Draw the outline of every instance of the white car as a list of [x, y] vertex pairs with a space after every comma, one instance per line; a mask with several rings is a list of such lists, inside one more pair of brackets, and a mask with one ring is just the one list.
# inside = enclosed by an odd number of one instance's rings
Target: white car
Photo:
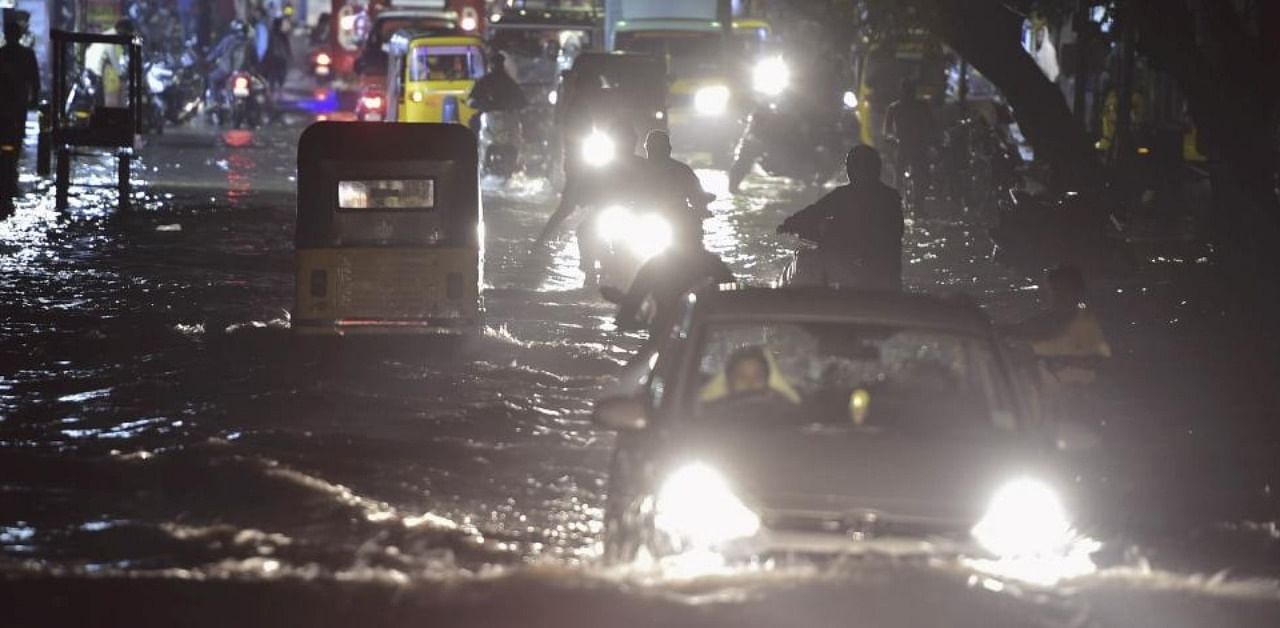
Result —
[[626, 563], [642, 552], [656, 557], [706, 550], [734, 559], [857, 552], [873, 541], [880, 548], [897, 546], [908, 552], [950, 552], [981, 556], [1026, 556], [1065, 551], [1075, 537], [1070, 484], [1059, 476], [1062, 450], [1089, 448], [1096, 439], [1087, 428], [1072, 424], [1048, 425], [1037, 419], [1027, 388], [1008, 361], [984, 314], [975, 307], [922, 296], [815, 288], [712, 290], [691, 296], [679, 326], [659, 344], [639, 395], [606, 398], [596, 404], [595, 421], [619, 433], [607, 491], [605, 560]]

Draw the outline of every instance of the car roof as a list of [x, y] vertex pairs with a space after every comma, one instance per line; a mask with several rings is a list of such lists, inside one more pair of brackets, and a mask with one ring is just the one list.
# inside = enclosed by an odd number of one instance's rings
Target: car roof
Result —
[[986, 335], [990, 330], [990, 320], [976, 305], [958, 300], [947, 300], [929, 295], [815, 287], [751, 288], [724, 287], [700, 292], [695, 297], [696, 319], [715, 321], [784, 320], [803, 322], [840, 322], [924, 328], [975, 336]]

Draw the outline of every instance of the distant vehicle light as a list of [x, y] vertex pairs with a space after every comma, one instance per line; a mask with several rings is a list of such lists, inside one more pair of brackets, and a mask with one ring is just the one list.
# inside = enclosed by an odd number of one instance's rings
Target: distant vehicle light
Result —
[[859, 103], [858, 97], [853, 91], [849, 90], [844, 92], [842, 99], [843, 104], [846, 109], [852, 110], [857, 108]]
[[789, 87], [791, 78], [789, 66], [779, 57], [772, 57], [760, 61], [753, 69], [753, 86], [756, 91], [767, 96], [777, 96]]
[[460, 19], [460, 26], [462, 30], [470, 32], [475, 31], [478, 25], [478, 21], [476, 17], [471, 15], [466, 15]]
[[552, 89], [547, 96], [547, 100], [550, 105], [555, 106], [558, 102], [558, 92]]
[[731, 95], [729, 88], [722, 85], [701, 87], [695, 93], [694, 100], [695, 110], [700, 114], [708, 116], [717, 116], [722, 114], [726, 111]]
[[364, 96], [361, 101], [364, 108], [371, 111], [380, 111], [383, 107], [383, 98], [380, 96]]
[[662, 120], [666, 117], [664, 112], [660, 111], [656, 111], [654, 114], [655, 119]]
[[233, 81], [232, 91], [234, 96], [242, 98], [250, 96], [250, 82], [248, 78], [244, 76], [236, 76]]
[[587, 164], [594, 167], [603, 167], [614, 161], [617, 149], [615, 141], [605, 133], [597, 129], [593, 130], [583, 141], [582, 150], [582, 157]]
[[424, 101], [424, 96], [422, 92], [415, 89], [411, 94], [411, 100], [416, 103], [420, 103]]
[[332, 62], [331, 56], [324, 52], [319, 52], [315, 58], [315, 63], [319, 66], [329, 66]]

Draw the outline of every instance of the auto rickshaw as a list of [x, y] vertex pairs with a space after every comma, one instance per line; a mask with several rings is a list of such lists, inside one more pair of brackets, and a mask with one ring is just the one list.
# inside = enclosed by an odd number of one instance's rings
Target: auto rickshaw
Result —
[[483, 234], [475, 135], [460, 125], [350, 122], [319, 122], [308, 127], [299, 140], [296, 242], [296, 298], [291, 327], [300, 334], [321, 335], [376, 334], [461, 334], [479, 331], [482, 312], [481, 298]]
[[403, 122], [447, 122], [469, 124], [476, 111], [466, 102], [475, 83], [486, 73], [485, 43], [479, 37], [466, 35], [442, 36], [406, 31], [395, 34], [386, 46], [389, 58], [387, 84], [387, 120]]

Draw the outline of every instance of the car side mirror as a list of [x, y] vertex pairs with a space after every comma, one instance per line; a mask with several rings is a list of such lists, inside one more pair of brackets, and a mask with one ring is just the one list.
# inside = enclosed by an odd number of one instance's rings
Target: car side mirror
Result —
[[645, 404], [641, 399], [634, 397], [607, 397], [596, 402], [593, 412], [593, 421], [602, 428], [619, 431], [637, 431], [647, 426], [648, 421]]
[[1101, 443], [1101, 437], [1096, 428], [1072, 421], [1059, 421], [1055, 426], [1053, 432], [1054, 445], [1060, 451], [1067, 453], [1083, 453], [1096, 449]]

